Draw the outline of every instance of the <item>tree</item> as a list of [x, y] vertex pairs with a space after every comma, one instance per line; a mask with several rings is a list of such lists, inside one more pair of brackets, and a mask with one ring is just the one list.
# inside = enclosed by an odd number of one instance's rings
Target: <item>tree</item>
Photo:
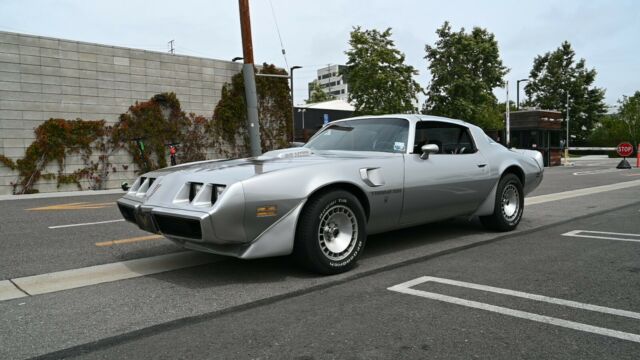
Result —
[[554, 51], [535, 58], [530, 73], [530, 80], [525, 87], [525, 92], [528, 98], [526, 105], [545, 109], [560, 110], [566, 119], [567, 101], [567, 93], [569, 100], [570, 134], [576, 136], [576, 140], [571, 140], [583, 144], [596, 124], [605, 112], [604, 96], [605, 90], [593, 86], [597, 73], [595, 69], [587, 69], [585, 59], [575, 60], [575, 53], [569, 42], [565, 41]]
[[620, 103], [619, 116], [620, 120], [624, 123], [627, 138], [622, 138], [619, 140], [624, 140], [631, 141], [636, 147], [640, 142], [640, 91], [636, 91], [632, 97], [624, 96]]
[[193, 113], [189, 113], [184, 128], [182, 129], [181, 140], [177, 154], [180, 163], [206, 160], [209, 141], [206, 130], [210, 124], [208, 119], [203, 116]]
[[[215, 108], [212, 122], [208, 129], [212, 139], [212, 146], [216, 147], [220, 152], [229, 157], [243, 157], [249, 155], [249, 141], [247, 127], [247, 120], [244, 85], [242, 72], [231, 77], [231, 82], [224, 85], [222, 89], [222, 96]], [[256, 87], [258, 98], [258, 111], [260, 126], [261, 146], [264, 152], [288, 146], [288, 139], [291, 133], [291, 101], [289, 85], [285, 78], [263, 77], [256, 76]], [[286, 75], [286, 71], [265, 63], [259, 71], [263, 74]]]
[[450, 24], [446, 22], [436, 32], [438, 39], [434, 46], [426, 45], [425, 49], [428, 66], [432, 76], [431, 82], [427, 88], [427, 99], [423, 108], [423, 113], [461, 119], [475, 124], [486, 129], [497, 129], [502, 127], [502, 123], [504, 107], [498, 107], [497, 100], [493, 93], [493, 89], [504, 85], [503, 78], [508, 71], [500, 59], [498, 45], [493, 34], [484, 29], [476, 27], [468, 34], [463, 27], [457, 32], [452, 32]]
[[323, 91], [320, 85], [317, 81], [314, 81], [312, 91], [309, 98], [306, 101], [307, 104], [323, 102], [333, 100], [335, 99], [335, 97], [328, 93]]
[[[112, 133], [115, 140], [124, 142], [127, 150], [132, 156], [134, 161], [143, 172], [166, 167], [167, 144], [181, 142], [184, 129], [189, 126], [189, 120], [181, 108], [180, 102], [174, 92], [155, 94], [149, 101], [137, 102], [128, 109], [127, 113], [121, 114], [119, 118], [119, 122], [115, 125]], [[140, 139], [144, 144], [143, 148], [139, 148], [136, 139]]]
[[375, 29], [371, 30], [363, 30], [359, 27], [355, 27], [350, 35], [349, 44], [351, 48], [344, 53], [348, 56], [347, 67], [343, 71], [343, 75], [349, 87], [349, 101], [355, 106], [355, 115], [368, 114], [403, 113], [418, 111], [415, 106], [418, 93], [422, 92], [422, 87], [412, 78], [419, 72], [411, 66], [404, 63], [405, 55], [395, 48], [394, 42], [390, 39], [392, 30], [388, 28], [382, 32]]
[[619, 143], [622, 139], [626, 139], [625, 124], [620, 119], [619, 114], [607, 114], [602, 116], [599, 122], [593, 126], [594, 128], [589, 137], [589, 145], [594, 146], [609, 147], [614, 146]]

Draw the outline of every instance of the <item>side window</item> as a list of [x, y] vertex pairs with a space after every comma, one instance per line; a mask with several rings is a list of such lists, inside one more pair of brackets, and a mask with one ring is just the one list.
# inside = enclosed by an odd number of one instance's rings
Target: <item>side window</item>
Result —
[[463, 126], [449, 123], [433, 121], [424, 121], [416, 124], [416, 135], [414, 143], [414, 153], [420, 154], [422, 145], [429, 144], [434, 144], [439, 146], [439, 154], [443, 154], [454, 155], [475, 153], [476, 149], [471, 137], [469, 130]]

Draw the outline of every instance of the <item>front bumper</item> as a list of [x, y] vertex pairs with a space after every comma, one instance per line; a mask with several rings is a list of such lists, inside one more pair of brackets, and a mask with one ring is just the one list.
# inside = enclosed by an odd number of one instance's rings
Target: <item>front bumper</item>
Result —
[[141, 229], [149, 232], [162, 234], [171, 239], [179, 239], [197, 242], [208, 242], [224, 244], [226, 242], [216, 238], [210, 218], [210, 214], [191, 211], [168, 209], [157, 207], [146, 206], [139, 202], [124, 198], [117, 200], [118, 207], [125, 220], [135, 224]]
[[117, 202], [120, 211], [126, 221], [136, 224], [140, 229], [154, 233], [161, 234], [175, 243], [188, 249], [247, 259], [286, 255], [292, 253], [297, 220], [305, 201], [300, 203], [253, 240], [248, 241], [243, 238], [235, 242], [222, 239], [216, 236], [213, 218], [216, 214], [149, 206], [131, 199], [121, 198]]

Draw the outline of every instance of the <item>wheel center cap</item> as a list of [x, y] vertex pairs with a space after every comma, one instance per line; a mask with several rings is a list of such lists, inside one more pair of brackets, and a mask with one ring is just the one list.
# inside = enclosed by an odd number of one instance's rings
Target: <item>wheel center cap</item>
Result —
[[340, 231], [337, 225], [335, 224], [326, 225], [324, 229], [325, 235], [328, 241], [331, 241], [338, 237], [340, 233]]

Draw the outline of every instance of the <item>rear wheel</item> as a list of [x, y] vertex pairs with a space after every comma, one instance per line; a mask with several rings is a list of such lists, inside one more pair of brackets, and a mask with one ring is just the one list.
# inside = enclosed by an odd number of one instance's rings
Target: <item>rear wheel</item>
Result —
[[366, 239], [365, 218], [364, 210], [356, 197], [350, 193], [342, 190], [336, 190], [320, 194], [309, 200], [302, 213], [296, 232], [296, 237], [294, 249], [294, 256], [299, 263], [311, 270], [323, 274], [335, 274], [347, 271], [353, 267], [364, 247]]
[[497, 188], [493, 215], [481, 216], [480, 221], [488, 229], [500, 231], [510, 231], [515, 229], [519, 223], [522, 217], [524, 205], [524, 196], [520, 179], [514, 174], [508, 173], [501, 178]]

